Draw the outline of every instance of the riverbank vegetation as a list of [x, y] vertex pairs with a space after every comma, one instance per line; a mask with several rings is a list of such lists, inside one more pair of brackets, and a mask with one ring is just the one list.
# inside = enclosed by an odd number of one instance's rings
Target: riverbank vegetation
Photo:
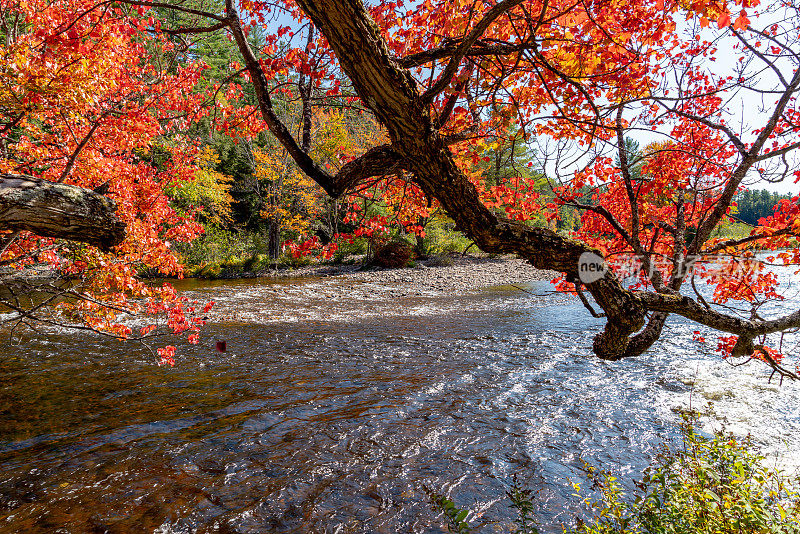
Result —
[[[645, 472], [641, 480], [625, 484], [611, 472], [596, 466], [584, 464], [584, 482], [573, 481], [574, 496], [582, 504], [582, 511], [573, 524], [561, 526], [564, 534], [792, 534], [800, 532], [800, 474], [788, 475], [767, 464], [767, 459], [758, 454], [749, 439], [740, 441], [721, 433], [709, 437], [697, 432], [691, 418], [686, 418], [680, 428], [680, 442], [673, 444], [665, 444]], [[539, 534], [535, 517], [537, 506], [535, 494], [522, 488], [515, 479], [507, 494], [510, 506], [517, 514], [515, 534]], [[450, 532], [462, 534], [479, 531], [470, 526], [470, 511], [459, 508], [445, 496], [432, 494], [433, 505], [445, 517]]]
[[[227, 222], [214, 221], [203, 223], [204, 233], [191, 242], [175, 244], [184, 269], [183, 275], [187, 277], [212, 278], [225, 278], [254, 275], [274, 269], [289, 269], [314, 263], [340, 264], [358, 262], [368, 265], [373, 259], [376, 243], [364, 237], [336, 241], [336, 251], [329, 259], [321, 258], [312, 254], [313, 250], [305, 250], [298, 254], [292, 254], [292, 240], [303, 239], [295, 233], [283, 228], [279, 233], [281, 246], [277, 255], [270, 255], [269, 235], [263, 221], [253, 227]], [[424, 259], [431, 255], [439, 256], [455, 252], [466, 253], [478, 251], [473, 241], [456, 229], [453, 221], [444, 216], [433, 217], [426, 223], [423, 237], [408, 233], [401, 224], [396, 228], [387, 227], [382, 236], [385, 242], [400, 243], [410, 247], [413, 259]], [[741, 240], [751, 235], [754, 225], [742, 221], [739, 217], [733, 216], [730, 220], [723, 222], [714, 232], [714, 238]], [[762, 205], [748, 211], [749, 217], [756, 216], [760, 218], [773, 216], [775, 204]], [[573, 210], [562, 210], [573, 228], [581, 224]], [[324, 230], [316, 227], [313, 220], [308, 227], [313, 236], [325, 235]]]

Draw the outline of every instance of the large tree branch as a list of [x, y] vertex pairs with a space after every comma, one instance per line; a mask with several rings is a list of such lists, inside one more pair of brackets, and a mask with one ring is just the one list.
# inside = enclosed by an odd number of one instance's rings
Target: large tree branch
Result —
[[705, 306], [686, 296], [644, 292], [639, 294], [639, 297], [647, 308], [654, 311], [669, 313], [675, 313], [699, 323], [718, 330], [750, 338], [800, 327], [800, 310], [779, 318], [771, 320], [748, 320], [721, 313]]
[[798, 237], [789, 226], [770, 233], [764, 233], [747, 236], [743, 238], [734, 238], [723, 241], [716, 244], [707, 250], [702, 251], [705, 254], [715, 253], [730, 247], [735, 247], [758, 240], [773, 238], [779, 236], [793, 236]]
[[401, 171], [408, 169], [408, 165], [398, 153], [389, 145], [382, 145], [371, 149], [356, 159], [351, 161], [344, 165], [334, 178], [334, 188], [339, 194], [352, 190], [358, 185], [373, 177], [396, 174]]
[[220, 29], [227, 27], [227, 21], [222, 21], [212, 25], [201, 27], [182, 27], [174, 29], [162, 29], [163, 32], [170, 35], [193, 34], [209, 33], [214, 32]]
[[[557, 270], [572, 280], [577, 279], [581, 254], [594, 251], [590, 247], [544, 228], [534, 228], [498, 216], [483, 205], [476, 189], [457, 166], [443, 138], [434, 127], [429, 107], [418, 91], [414, 78], [391, 57], [377, 27], [370, 18], [360, 0], [297, 0], [301, 7], [327, 39], [357, 92], [388, 131], [394, 151], [406, 162], [414, 180], [429, 198], [436, 198], [461, 229], [484, 251], [502, 253], [516, 253], [539, 268]], [[613, 274], [609, 274], [586, 287], [609, 318], [605, 331], [595, 339], [594, 350], [600, 356], [607, 359], [618, 359], [626, 355], [629, 336], [645, 324], [645, 308], [637, 297], [624, 289]], [[507, 9], [511, 3], [502, 3]]]
[[0, 174], [0, 229], [15, 231], [26, 230], [43, 237], [54, 237], [87, 243], [106, 250], [121, 243], [125, 237], [126, 224], [116, 217], [116, 204], [109, 198], [81, 187], [54, 183], [28, 176], [18, 175]]
[[628, 356], [637, 356], [642, 354], [650, 348], [660, 337], [664, 326], [669, 315], [668, 313], [658, 312], [652, 314], [646, 326], [639, 332], [635, 335], [631, 337], [628, 348]]

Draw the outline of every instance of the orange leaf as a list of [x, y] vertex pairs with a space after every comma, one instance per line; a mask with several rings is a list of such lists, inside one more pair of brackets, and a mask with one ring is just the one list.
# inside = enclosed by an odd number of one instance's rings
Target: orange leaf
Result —
[[717, 22], [719, 30], [729, 25], [730, 23], [730, 15], [727, 13], [723, 13], [719, 18]]
[[742, 30], [746, 29], [750, 22], [746, 15], [744, 9], [734, 23], [734, 29], [738, 30]]

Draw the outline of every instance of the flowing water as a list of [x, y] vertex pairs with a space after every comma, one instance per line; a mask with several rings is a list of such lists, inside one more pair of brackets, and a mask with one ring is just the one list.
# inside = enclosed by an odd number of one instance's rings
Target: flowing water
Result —
[[[663, 441], [674, 437], [679, 410], [693, 407], [713, 415], [703, 420], [742, 435], [747, 433], [789, 467], [800, 458], [800, 386], [776, 383], [759, 367], [735, 368], [702, 351], [685, 322], [673, 320], [657, 349], [643, 357], [615, 363], [603, 362], [590, 354], [591, 338], [600, 327], [575, 300], [547, 294], [548, 284], [535, 282], [525, 288], [499, 287], [457, 295], [429, 292], [402, 294], [384, 285], [329, 279], [287, 282], [244, 281], [182, 284], [198, 300], [216, 300], [214, 321], [203, 330], [201, 346], [180, 346], [176, 368], [156, 367], [151, 347], [73, 333], [25, 334], [0, 348], [0, 532], [445, 532], [442, 518], [430, 505], [429, 492], [449, 495], [458, 505], [473, 510], [471, 523], [484, 532], [508, 532], [513, 513], [504, 494], [514, 477], [533, 491], [544, 532], [557, 532], [579, 512], [568, 481], [581, 479], [581, 459], [636, 478]], [[213, 351], [215, 340], [227, 341], [227, 353]]]

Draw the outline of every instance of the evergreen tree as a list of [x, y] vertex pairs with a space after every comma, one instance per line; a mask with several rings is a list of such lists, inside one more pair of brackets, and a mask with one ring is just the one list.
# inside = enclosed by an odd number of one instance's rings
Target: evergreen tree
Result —
[[753, 190], [746, 189], [737, 194], [736, 199], [738, 206], [738, 211], [736, 218], [743, 222], [753, 226], [757, 226], [759, 219], [773, 215], [775, 206], [783, 199], [788, 199], [791, 195], [782, 195], [776, 192], [771, 192], [767, 190]]

